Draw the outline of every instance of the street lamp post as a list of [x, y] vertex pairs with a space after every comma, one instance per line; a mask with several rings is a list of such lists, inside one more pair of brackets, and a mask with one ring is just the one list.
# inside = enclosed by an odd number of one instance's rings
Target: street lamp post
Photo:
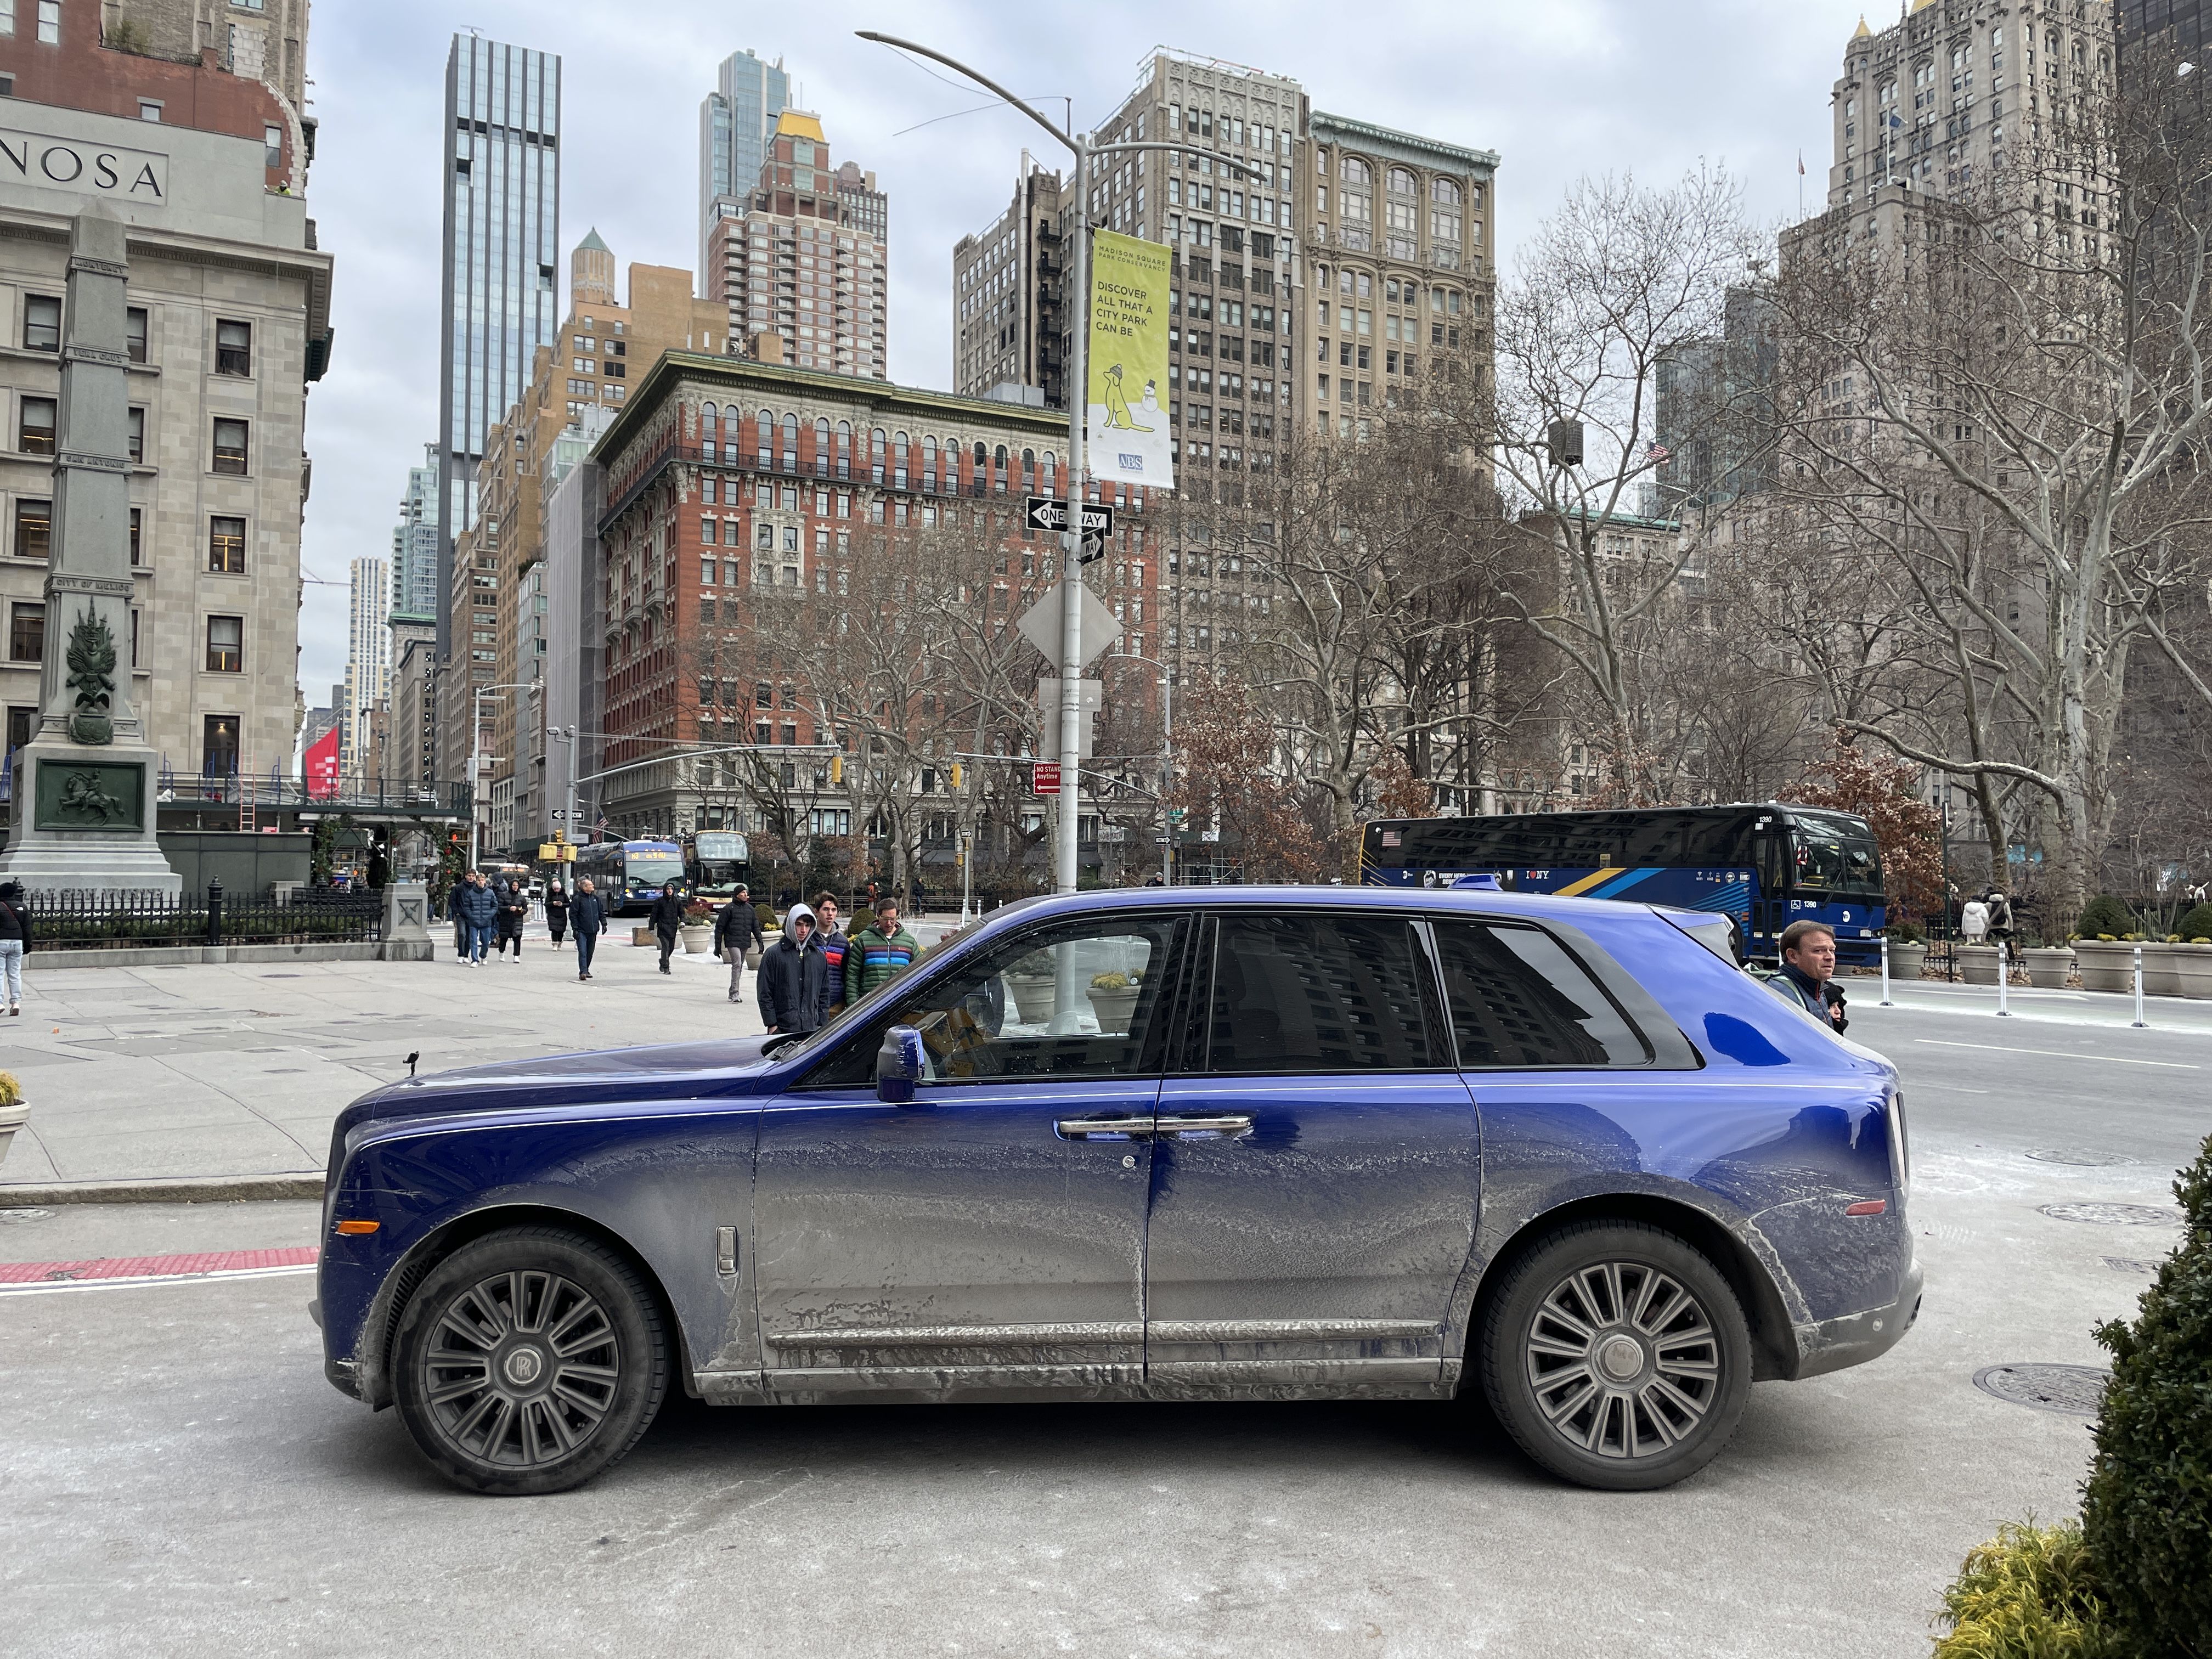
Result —
[[[1194, 146], [1144, 139], [1094, 145], [1086, 135], [1057, 129], [1048, 118], [985, 75], [928, 46], [871, 30], [861, 30], [858, 37], [917, 54], [959, 73], [1033, 120], [1072, 154], [1077, 225], [1069, 264], [1071, 339], [1068, 383], [1069, 459], [1061, 574], [1060, 708], [1060, 801], [1055, 842], [1055, 889], [1068, 894], [1078, 889], [1081, 644], [1081, 515], [1086, 489], [1085, 423], [1088, 406], [1087, 379], [1089, 190], [1090, 164], [1093, 156], [1146, 151], [1207, 154]], [[1214, 165], [1248, 177], [1259, 177], [1254, 168], [1214, 155]]]
[[484, 697], [509, 690], [528, 690], [531, 683], [511, 683], [477, 688], [472, 696], [471, 746], [469, 781], [471, 805], [471, 823], [469, 869], [477, 868], [480, 855], [481, 811], [479, 799], [482, 762], [482, 706]]

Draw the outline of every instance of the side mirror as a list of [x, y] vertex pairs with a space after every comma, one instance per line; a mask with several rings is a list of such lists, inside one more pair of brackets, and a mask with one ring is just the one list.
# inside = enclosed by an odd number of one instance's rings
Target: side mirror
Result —
[[895, 1024], [887, 1030], [877, 1059], [877, 1090], [878, 1100], [888, 1103], [908, 1104], [915, 1101], [916, 1086], [924, 1074], [925, 1060], [921, 1034], [915, 1027]]

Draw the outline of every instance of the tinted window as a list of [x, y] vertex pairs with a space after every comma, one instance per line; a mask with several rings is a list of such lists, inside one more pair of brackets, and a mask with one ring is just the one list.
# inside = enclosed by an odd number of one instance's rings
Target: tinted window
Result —
[[[950, 973], [899, 992], [894, 981], [887, 999], [870, 998], [866, 1024], [805, 1081], [808, 1087], [872, 1085], [882, 1035], [893, 1024], [915, 1026], [924, 1037], [927, 1085], [1120, 1076], [1159, 1070], [1158, 1020], [1170, 988], [1167, 969], [1176, 919], [1113, 914], [1024, 931]], [[1065, 958], [1072, 981], [1073, 1003], [1055, 1019], [1059, 964]]]
[[1607, 997], [1554, 938], [1537, 928], [1508, 924], [1439, 921], [1435, 926], [1462, 1067], [1645, 1066], [1651, 1057], [1642, 1040]]
[[1334, 1073], [1438, 1068], [1449, 1063], [1432, 1024], [1425, 963], [1412, 927], [1406, 920], [1320, 915], [1237, 915], [1220, 921], [1212, 982], [1209, 1026], [1209, 1069], [1218, 1073]]

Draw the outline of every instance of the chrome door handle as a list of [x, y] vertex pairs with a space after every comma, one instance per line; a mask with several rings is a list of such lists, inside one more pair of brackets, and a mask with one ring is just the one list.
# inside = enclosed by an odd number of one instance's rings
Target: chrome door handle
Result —
[[1164, 1115], [1157, 1118], [1158, 1132], [1161, 1136], [1194, 1139], [1239, 1138], [1252, 1133], [1254, 1119], [1248, 1114], [1215, 1115]]
[[1137, 1116], [1082, 1118], [1054, 1121], [1054, 1130], [1060, 1138], [1079, 1140], [1112, 1140], [1123, 1141], [1150, 1138], [1154, 1132], [1154, 1118], [1150, 1115]]

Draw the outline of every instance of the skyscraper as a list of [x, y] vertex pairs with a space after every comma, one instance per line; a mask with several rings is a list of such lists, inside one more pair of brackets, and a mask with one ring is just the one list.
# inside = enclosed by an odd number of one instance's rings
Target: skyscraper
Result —
[[747, 51], [732, 54], [719, 66], [716, 88], [702, 102], [700, 113], [700, 269], [707, 298], [721, 299], [720, 267], [708, 259], [709, 240], [717, 222], [744, 215], [765, 158], [767, 141], [782, 112], [791, 101], [789, 79], [780, 58], [771, 65]]
[[1024, 149], [1012, 202], [1000, 219], [981, 234], [962, 237], [953, 248], [954, 386], [964, 396], [983, 397], [1004, 384], [1041, 390], [1046, 407], [1065, 408], [1066, 322], [1063, 317], [1064, 267], [1065, 189], [1060, 173], [1042, 168]]
[[453, 660], [449, 569], [453, 540], [473, 520], [473, 477], [485, 434], [529, 385], [536, 349], [551, 343], [560, 320], [557, 276], [561, 58], [464, 33], [453, 38], [447, 75], [438, 512], [440, 658]]
[[434, 620], [438, 613], [439, 550], [437, 514], [437, 445], [425, 445], [425, 465], [410, 469], [392, 537], [391, 560], [392, 588], [390, 607], [392, 613], [419, 620]]
[[358, 769], [368, 752], [371, 718], [389, 693], [390, 644], [386, 603], [390, 585], [389, 566], [383, 559], [364, 556], [351, 560], [349, 648], [346, 670], [344, 708], [347, 714], [340, 738], [342, 768]]

